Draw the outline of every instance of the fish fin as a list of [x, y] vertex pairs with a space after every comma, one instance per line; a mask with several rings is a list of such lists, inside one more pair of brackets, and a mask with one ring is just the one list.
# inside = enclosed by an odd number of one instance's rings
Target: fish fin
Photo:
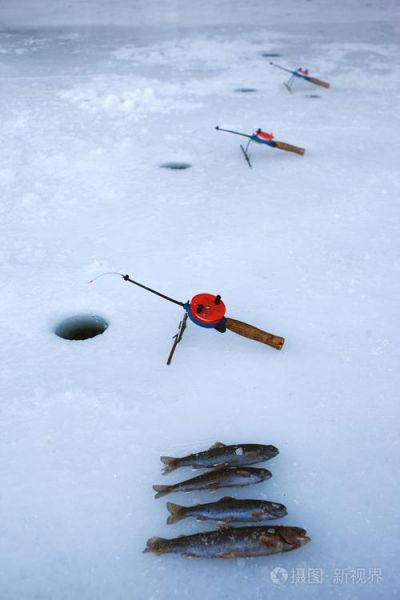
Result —
[[166, 503], [167, 510], [171, 513], [169, 517], [167, 519], [167, 524], [172, 524], [184, 518], [185, 518], [185, 507], [180, 506], [176, 504], [169, 502]]
[[262, 516], [264, 514], [263, 511], [255, 511], [251, 513], [252, 516], [257, 517]]
[[236, 472], [238, 475], [249, 477], [251, 476], [251, 473], [247, 472], [249, 471], [243, 470], [238, 469]]
[[196, 465], [192, 465], [191, 468], [192, 471], [196, 471], [202, 468], [202, 467]]
[[271, 548], [276, 546], [276, 541], [272, 540], [266, 536], [260, 536], [259, 541], [264, 545]]
[[159, 537], [152, 537], [147, 540], [146, 547], [143, 552], [143, 553], [152, 552], [156, 554], [161, 554], [164, 552], [163, 547], [164, 542], [167, 541], [163, 538]]
[[226, 559], [230, 559], [237, 558], [237, 556], [236, 552], [232, 551], [224, 551], [226, 552], [222, 552], [215, 555], [217, 557], [215, 558]]
[[156, 499], [161, 497], [171, 492], [171, 486], [167, 485], [153, 485], [153, 490], [157, 492], [155, 496], [154, 496]]
[[186, 552], [182, 553], [182, 555], [183, 556], [190, 559], [197, 558], [198, 558], [198, 555], [195, 554], [190, 552]]
[[217, 441], [215, 443], [208, 448], [208, 450], [211, 450], [224, 447], [227, 446], [221, 442]]
[[227, 496], [222, 497], [219, 501], [220, 502], [224, 502], [228, 501], [235, 500], [233, 497]]
[[199, 521], [204, 521], [208, 520], [208, 518], [204, 516], [200, 516], [196, 517], [196, 520]]
[[165, 475], [169, 473], [179, 467], [179, 461], [180, 459], [173, 457], [165, 456], [161, 456], [160, 459], [166, 466], [163, 468], [162, 473]]

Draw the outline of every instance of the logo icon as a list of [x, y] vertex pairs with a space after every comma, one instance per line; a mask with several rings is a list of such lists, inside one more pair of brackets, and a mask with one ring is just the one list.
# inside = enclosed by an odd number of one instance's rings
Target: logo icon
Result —
[[280, 585], [285, 584], [288, 578], [288, 572], [285, 568], [281, 567], [275, 567], [270, 573], [270, 578], [273, 583], [277, 585]]

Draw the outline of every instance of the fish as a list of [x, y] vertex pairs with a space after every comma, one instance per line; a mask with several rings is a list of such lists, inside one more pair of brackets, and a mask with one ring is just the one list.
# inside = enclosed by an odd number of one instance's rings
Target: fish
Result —
[[277, 526], [249, 526], [236, 528], [228, 526], [216, 530], [203, 532], [190, 535], [185, 535], [170, 539], [155, 537], [148, 539], [144, 553], [151, 552], [157, 555], [168, 553], [175, 553], [192, 558], [208, 558], [229, 559], [261, 556], [292, 551], [308, 543], [310, 540], [305, 529], [299, 527]]
[[287, 509], [283, 504], [267, 501], [254, 499], [236, 499], [232, 497], [226, 496], [215, 502], [202, 504], [198, 504], [193, 506], [182, 506], [169, 502], [166, 505], [170, 514], [167, 520], [167, 524], [172, 524], [183, 519], [190, 517], [195, 517], [198, 521], [215, 520], [227, 523], [236, 521], [249, 522], [256, 522], [281, 518], [287, 515]]
[[162, 471], [164, 475], [169, 473], [174, 470], [183, 467], [192, 467], [193, 469], [206, 468], [211, 468], [227, 466], [238, 466], [254, 464], [268, 460], [276, 456], [280, 452], [274, 445], [248, 444], [244, 444], [226, 445], [220, 442], [216, 442], [207, 450], [179, 458], [167, 456], [161, 456], [160, 460], [166, 465]]
[[196, 490], [205, 490], [212, 491], [220, 488], [231, 487], [239, 487], [261, 482], [270, 478], [272, 474], [269, 470], [261, 468], [245, 467], [236, 468], [234, 467], [228, 467], [214, 470], [210, 472], [206, 472], [200, 475], [184, 481], [169, 485], [153, 485], [153, 489], [157, 492], [154, 498], [159, 498], [172, 492], [188, 492]]

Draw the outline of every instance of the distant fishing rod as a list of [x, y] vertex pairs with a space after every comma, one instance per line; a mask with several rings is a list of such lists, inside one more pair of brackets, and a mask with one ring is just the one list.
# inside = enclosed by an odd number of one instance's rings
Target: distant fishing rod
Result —
[[248, 138], [248, 142], [246, 146], [240, 145], [240, 147], [247, 162], [250, 168], [252, 168], [249, 149], [251, 142], [267, 145], [271, 147], [286, 151], [295, 153], [300, 155], [304, 155], [306, 149], [286, 143], [274, 140], [274, 134], [258, 129], [251, 135], [236, 131], [222, 128], [216, 125], [215, 129], [219, 131], [226, 132]]
[[240, 335], [268, 345], [278, 350], [282, 349], [285, 340], [281, 337], [264, 331], [246, 323], [231, 318], [225, 317], [226, 307], [222, 301], [220, 295], [215, 295], [207, 293], [200, 293], [195, 295], [191, 300], [184, 303], [131, 279], [129, 275], [125, 275], [117, 272], [106, 272], [89, 281], [90, 284], [105, 275], [117, 275], [122, 277], [124, 281], [127, 281], [152, 293], [168, 301], [180, 306], [184, 309], [185, 314], [179, 325], [178, 331], [174, 338], [174, 342], [166, 364], [170, 364], [177, 345], [181, 340], [186, 327], [186, 323], [188, 318], [197, 325], [204, 328], [215, 329], [223, 334], [227, 329]]
[[309, 75], [308, 69], [304, 69], [300, 68], [296, 70], [289, 69], [270, 61], [270, 65], [280, 69], [291, 74], [291, 76], [287, 82], [283, 83], [291, 93], [292, 91], [292, 87], [295, 77], [302, 79], [311, 83], [325, 88], [329, 88], [330, 84], [317, 78], [313, 77]]

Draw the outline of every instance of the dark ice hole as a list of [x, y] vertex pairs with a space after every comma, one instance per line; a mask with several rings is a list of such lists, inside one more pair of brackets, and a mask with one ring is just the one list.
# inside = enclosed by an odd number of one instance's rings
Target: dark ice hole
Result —
[[271, 53], [263, 52], [260, 54], [264, 57], [269, 58], [276, 58], [281, 57], [281, 54], [277, 53]]
[[308, 98], [317, 98], [321, 97], [317, 94], [309, 94], [305, 96]]
[[78, 315], [64, 319], [56, 328], [54, 332], [58, 336], [64, 339], [71, 340], [83, 340], [91, 338], [104, 333], [104, 331], [108, 328], [108, 324], [106, 320], [98, 315], [88, 314], [84, 314], [82, 315]]
[[250, 93], [257, 92], [257, 89], [253, 88], [238, 88], [233, 91], [237, 92], [246, 93]]
[[159, 166], [163, 168], [174, 170], [182, 170], [190, 168], [192, 166], [190, 163], [180, 162], [167, 162], [169, 163], [164, 163]]

